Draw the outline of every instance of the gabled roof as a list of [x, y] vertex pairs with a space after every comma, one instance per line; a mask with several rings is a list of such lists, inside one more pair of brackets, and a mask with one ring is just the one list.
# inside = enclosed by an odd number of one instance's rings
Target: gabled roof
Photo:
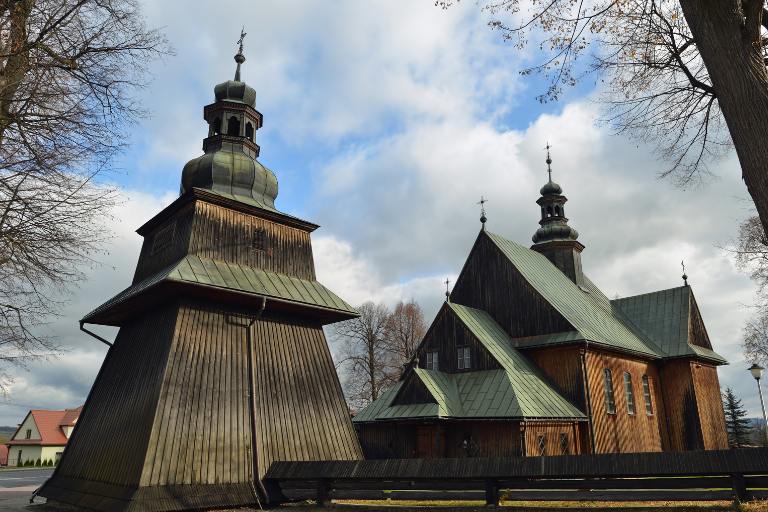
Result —
[[114, 326], [112, 315], [129, 301], [160, 285], [169, 284], [184, 284], [211, 287], [225, 293], [250, 296], [264, 296], [300, 306], [307, 306], [323, 310], [342, 318], [351, 318], [357, 316], [357, 312], [348, 304], [317, 281], [308, 280], [224, 261], [200, 257], [196, 255], [188, 255], [167, 267], [130, 286], [85, 316], [82, 320], [89, 323], [103, 323]]
[[586, 416], [552, 387], [533, 364], [513, 347], [510, 338], [503, 330], [486, 312], [453, 303], [446, 303], [446, 307], [464, 324], [499, 364], [503, 369], [450, 373], [415, 368], [407, 378], [419, 378], [436, 402], [424, 404], [394, 404], [404, 381], [399, 382], [357, 415], [353, 421], [362, 422], [400, 418], [443, 418], [466, 419], [474, 418], [539, 419], [581, 419]]
[[725, 359], [708, 347], [704, 347], [693, 344], [690, 326], [696, 305], [690, 285], [617, 299], [611, 301], [629, 320], [651, 339], [655, 340], [666, 357], [674, 357], [697, 356], [720, 363], [726, 363]]
[[614, 310], [609, 299], [589, 280], [585, 278], [585, 286], [580, 287], [559, 270], [546, 256], [492, 233], [485, 231], [487, 235], [534, 289], [565, 318], [584, 339], [608, 347], [656, 358], [664, 356], [662, 351], [650, 340], [624, 323]]
[[28, 414], [24, 421], [31, 415], [40, 434], [40, 439], [13, 439], [20, 434], [22, 426], [19, 427], [13, 437], [8, 443], [10, 445], [66, 445], [67, 439], [62, 428], [64, 426], [70, 426], [70, 422], [74, 423], [78, 418], [82, 407], [76, 409], [58, 410], [31, 410]]

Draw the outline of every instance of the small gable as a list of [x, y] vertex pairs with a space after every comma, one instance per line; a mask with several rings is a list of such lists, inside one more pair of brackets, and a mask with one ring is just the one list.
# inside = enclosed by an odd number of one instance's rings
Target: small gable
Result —
[[416, 371], [409, 373], [404, 379], [399, 391], [391, 403], [393, 405], [409, 405], [416, 404], [437, 403], [424, 382], [419, 377]]
[[690, 298], [689, 343], [707, 349], [712, 349], [711, 343], [695, 298], [691, 291]]
[[[488, 312], [505, 330], [508, 334], [514, 338], [561, 332], [572, 331], [573, 327], [526, 279], [519, 270], [501, 250], [486, 231], [482, 231], [476, 241], [451, 293], [451, 301]], [[534, 253], [565, 279], [569, 280], [545, 256]]]

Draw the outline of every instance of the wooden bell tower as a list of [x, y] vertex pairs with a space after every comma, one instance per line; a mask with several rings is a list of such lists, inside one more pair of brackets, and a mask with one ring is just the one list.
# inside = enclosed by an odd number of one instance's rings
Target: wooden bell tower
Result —
[[255, 91], [240, 79], [240, 66], [245, 60], [240, 46], [235, 79], [215, 86], [216, 101], [203, 110], [210, 129], [203, 145], [204, 154], [184, 165], [180, 197], [137, 230], [144, 240], [132, 285], [84, 317], [82, 322], [121, 327], [101, 368], [58, 468], [39, 493], [49, 499], [95, 510], [153, 511], [242, 506], [270, 500], [262, 479], [272, 461], [279, 460], [307, 460], [360, 459], [362, 455], [321, 326], [357, 316], [353, 308], [315, 280], [310, 234], [318, 226], [276, 210], [277, 182], [274, 174], [255, 159], [259, 152], [254, 133], [262, 124], [262, 116], [255, 108]]

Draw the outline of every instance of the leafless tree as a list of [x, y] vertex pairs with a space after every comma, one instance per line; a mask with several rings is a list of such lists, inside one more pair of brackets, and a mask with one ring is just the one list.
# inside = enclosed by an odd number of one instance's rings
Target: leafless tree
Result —
[[37, 356], [56, 351], [55, 341], [40, 334], [39, 325], [57, 312], [74, 284], [82, 277], [81, 266], [92, 262], [106, 236], [103, 222], [116, 200], [115, 190], [104, 184], [101, 174], [110, 169], [112, 159], [124, 146], [126, 129], [144, 114], [134, 93], [145, 84], [147, 65], [155, 58], [170, 51], [161, 33], [146, 28], [141, 11], [134, 0], [0, 0], [0, 393], [7, 389], [9, 365], [22, 365]]
[[[550, 84], [539, 100], [546, 101], [559, 99], [564, 87], [572, 86], [591, 75], [607, 83], [608, 118], [619, 131], [655, 141], [671, 166], [662, 174], [673, 174], [684, 184], [707, 173], [707, 162], [733, 145], [740, 161], [743, 178], [754, 201], [763, 226], [768, 226], [768, 146], [764, 143], [768, 134], [768, 71], [766, 67], [765, 0], [529, 0], [479, 0], [480, 5], [492, 15], [491, 26], [520, 48], [533, 42], [544, 56], [535, 65], [523, 70], [523, 74], [542, 73]], [[438, 0], [436, 4], [446, 8], [457, 0]]]
[[422, 310], [419, 304], [412, 300], [406, 303], [400, 301], [389, 316], [386, 326], [386, 334], [388, 350], [392, 353], [394, 365], [398, 368], [398, 377], [402, 372], [404, 365], [412, 360], [421, 341], [426, 333], [427, 327]]
[[377, 399], [382, 389], [393, 382], [397, 376], [392, 352], [389, 348], [386, 334], [390, 311], [385, 305], [367, 302], [357, 308], [360, 317], [336, 324], [334, 332], [338, 345], [336, 366], [342, 377], [346, 397], [351, 407], [360, 408]]

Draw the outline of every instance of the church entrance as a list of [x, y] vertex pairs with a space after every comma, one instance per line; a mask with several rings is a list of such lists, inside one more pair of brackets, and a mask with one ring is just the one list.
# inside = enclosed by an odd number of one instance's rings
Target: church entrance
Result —
[[417, 457], [422, 458], [440, 458], [445, 456], [445, 436], [443, 428], [435, 425], [430, 425], [426, 426], [419, 426], [416, 431], [417, 439], [416, 441]]

